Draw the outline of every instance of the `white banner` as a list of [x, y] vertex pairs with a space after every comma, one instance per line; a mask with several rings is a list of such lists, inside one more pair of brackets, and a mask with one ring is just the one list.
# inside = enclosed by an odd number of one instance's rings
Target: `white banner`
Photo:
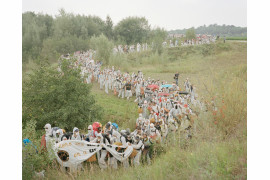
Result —
[[56, 144], [55, 147], [55, 152], [57, 159], [57, 160], [62, 166], [67, 167], [77, 166], [79, 164], [88, 159], [92, 156], [102, 148], [100, 144], [94, 143], [88, 143], [87, 141], [71, 140], [65, 140], [67, 141], [62, 141]]
[[[55, 149], [54, 149], [57, 160], [62, 166], [67, 167], [75, 167], [84, 161], [85, 161], [102, 149], [103, 146], [108, 152], [110, 152], [118, 161], [122, 162], [128, 158], [131, 154], [133, 150], [133, 147], [129, 146], [125, 148], [123, 146], [111, 145], [107, 145], [96, 143], [90, 143], [86, 141], [74, 140], [65, 140], [67, 141], [62, 141], [56, 144], [55, 145]], [[116, 151], [117, 148], [123, 148], [126, 150], [125, 151], [121, 153]]]
[[123, 146], [109, 145], [105, 145], [106, 150], [110, 152], [115, 158], [121, 162], [122, 162], [128, 158], [131, 154], [133, 151], [133, 147], [131, 146], [127, 146], [127, 147], [123, 153], [120, 153], [115, 150], [116, 148], [121, 147]]

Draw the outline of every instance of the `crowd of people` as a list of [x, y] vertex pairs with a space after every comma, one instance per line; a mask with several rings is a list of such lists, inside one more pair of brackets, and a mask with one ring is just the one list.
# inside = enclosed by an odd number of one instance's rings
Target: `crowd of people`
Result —
[[[143, 73], [139, 71], [136, 73], [122, 72], [118, 69], [106, 67], [101, 69], [102, 62], [95, 61], [90, 58], [90, 51], [79, 53], [75, 53], [73, 58], [77, 59], [73, 63], [73, 67], [81, 68], [81, 76], [84, 83], [98, 83], [100, 89], [104, 89], [107, 94], [111, 91], [116, 97], [129, 100], [135, 95], [135, 101], [138, 105], [138, 112], [130, 112], [133, 113], [138, 113], [138, 118], [134, 120], [135, 130], [125, 129], [119, 128], [117, 124], [113, 122], [109, 122], [103, 125], [99, 122], [95, 122], [88, 126], [88, 134], [82, 135], [77, 127], [74, 128], [72, 133], [66, 133], [63, 129], [56, 127], [52, 128], [50, 124], [45, 125], [46, 134], [43, 138], [43, 146], [46, 146], [46, 138], [51, 137], [55, 138], [55, 143], [67, 140], [74, 140], [87, 141], [92, 143], [116, 144], [126, 147], [131, 145], [134, 149], [134, 155], [130, 156], [131, 162], [135, 166], [140, 165], [142, 160], [147, 163], [151, 163], [151, 148], [154, 143], [166, 143], [167, 138], [169, 133], [174, 133], [179, 130], [184, 133], [186, 139], [192, 138], [194, 124], [200, 111], [206, 111], [207, 108], [202, 99], [199, 101], [195, 86], [191, 84], [188, 78], [179, 86], [179, 73], [175, 74], [173, 83], [169, 83], [158, 79], [145, 78]], [[106, 149], [102, 149], [98, 154], [98, 163], [101, 169], [105, 169], [109, 167], [116, 169], [118, 168], [117, 160], [106, 151]], [[129, 167], [129, 159], [122, 163], [125, 168]], [[61, 65], [59, 65], [59, 71], [61, 71]]]
[[208, 38], [199, 38], [190, 40], [186, 40], [182, 42], [181, 41], [181, 46], [197, 45], [206, 44], [214, 43], [216, 41], [216, 37], [212, 37], [212, 36]]
[[[185, 81], [179, 81], [180, 77], [178, 72], [173, 76], [174, 81], [170, 83], [164, 80], [154, 79], [149, 77], [145, 77], [142, 71], [134, 72], [122, 72], [114, 67], [109, 67], [101, 68], [103, 63], [93, 60], [93, 51], [91, 50], [85, 52], [77, 52], [72, 56], [62, 56], [61, 59], [71, 59], [70, 63], [72, 68], [80, 68], [82, 81], [85, 83], [93, 83], [93, 85], [98, 85], [101, 90], [105, 89], [105, 93], [114, 95], [119, 98], [130, 100], [134, 96], [132, 103], [137, 103], [138, 107], [138, 112], [130, 112], [139, 114], [136, 120], [134, 118], [134, 126], [126, 129], [121, 128], [114, 122], [108, 122], [102, 125], [100, 122], [95, 122], [88, 125], [88, 133], [82, 133], [79, 128], [74, 127], [72, 132], [67, 132], [63, 129], [58, 127], [53, 127], [49, 124], [44, 125], [45, 133], [42, 137], [41, 144], [42, 150], [47, 150], [52, 145], [51, 142], [58, 143], [63, 141], [74, 140], [82, 141], [107, 145], [115, 145], [123, 147], [116, 150], [121, 153], [128, 147], [132, 147], [134, 152], [125, 160], [120, 163], [110, 152], [103, 148], [97, 152], [97, 158], [94, 160], [98, 162], [101, 169], [113, 168], [117, 169], [121, 163], [125, 169], [131, 165], [136, 167], [143, 162], [149, 164], [151, 163], [152, 154], [152, 150], [155, 144], [159, 143], [164, 144], [169, 142], [168, 136], [180, 131], [187, 141], [192, 138], [199, 113], [206, 112], [209, 108], [209, 104], [202, 98], [199, 99], [195, 86], [186, 77]], [[25, 139], [24, 144], [31, 144], [31, 140]], [[61, 60], [59, 62], [58, 72], [61, 72]], [[93, 162], [93, 158], [89, 158], [89, 162]], [[213, 102], [213, 108], [216, 108]]]
[[[129, 53], [146, 51], [150, 49], [154, 46], [154, 42], [153, 41], [151, 45], [149, 45], [146, 43], [141, 43], [143, 44], [137, 43], [137, 45], [119, 45], [114, 47], [113, 50], [113, 54], [121, 53], [119, 54], [125, 53]], [[203, 35], [205, 36], [195, 38], [195, 39], [181, 41], [181, 46], [197, 45], [214, 43], [216, 40], [216, 36], [209, 36]], [[161, 43], [164, 48], [168, 48], [177, 47], [179, 46], [179, 41], [178, 39], [172, 40], [170, 39]]]
[[137, 43], [137, 45], [120, 45], [116, 46], [113, 48], [113, 52], [114, 54], [121, 53], [127, 53], [138, 52], [145, 51], [149, 49], [149, 47], [147, 43], [141, 43], [143, 44]]

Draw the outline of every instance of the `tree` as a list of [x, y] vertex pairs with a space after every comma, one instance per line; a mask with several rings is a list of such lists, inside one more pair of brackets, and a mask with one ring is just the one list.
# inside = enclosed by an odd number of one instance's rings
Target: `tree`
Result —
[[32, 12], [27, 12], [22, 15], [22, 23], [23, 21], [22, 28], [22, 52], [23, 62], [27, 61], [29, 59], [33, 59], [38, 57], [40, 52], [41, 52], [42, 46], [44, 40], [52, 35], [52, 29], [53, 19], [51, 16], [47, 15], [40, 14], [36, 14]]
[[83, 83], [80, 73], [80, 68], [73, 67], [69, 61], [65, 60], [61, 62], [61, 74], [54, 68], [48, 65], [43, 65], [39, 68], [34, 70], [25, 81], [23, 87], [22, 101], [23, 103], [23, 125], [25, 126], [28, 121], [33, 120], [37, 122], [36, 127], [40, 130], [46, 123], [50, 123], [53, 126], [57, 126], [71, 131], [74, 127], [82, 128], [94, 121], [98, 120], [101, 116], [100, 109], [95, 103], [95, 99], [90, 93], [90, 85]]
[[162, 44], [167, 36], [167, 32], [163, 29], [159, 28], [157, 28], [151, 31], [151, 39], [153, 43], [153, 51], [157, 52], [156, 51], [160, 54], [159, 55], [162, 53], [163, 49]]
[[82, 38], [79, 38], [73, 35], [69, 35], [71, 36], [62, 37], [61, 39], [54, 38], [56, 37], [46, 39], [43, 43], [43, 48], [41, 52], [41, 57], [50, 61], [59, 57], [59, 55], [63, 54], [72, 53], [76, 51], [80, 50], [84, 51], [89, 49], [89, 41]]
[[85, 39], [88, 37], [88, 31], [86, 27], [84, 26], [82, 26], [81, 31], [81, 36], [84, 40]]
[[191, 40], [191, 39], [195, 39], [196, 37], [195, 31], [194, 28], [191, 28], [187, 30], [186, 33], [186, 39]]
[[117, 24], [114, 29], [116, 36], [122, 40], [123, 40], [128, 44], [140, 43], [147, 40], [149, 36], [150, 29], [150, 25], [149, 25], [147, 20], [143, 17], [142, 18], [136, 17], [129, 17], [124, 19]]
[[111, 18], [109, 17], [111, 16], [107, 16], [106, 19], [105, 31], [105, 35], [106, 35], [108, 39], [112, 39], [113, 37], [113, 23]]
[[102, 34], [98, 37], [94, 36], [90, 39], [90, 47], [96, 50], [97, 54], [97, 58], [102, 61], [106, 63], [104, 64], [108, 64], [110, 56], [111, 56], [113, 47], [113, 43], [110, 41], [109, 41], [107, 37]]

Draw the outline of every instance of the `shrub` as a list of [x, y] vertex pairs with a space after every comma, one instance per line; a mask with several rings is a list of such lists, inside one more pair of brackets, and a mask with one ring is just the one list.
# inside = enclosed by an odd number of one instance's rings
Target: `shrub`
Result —
[[109, 62], [110, 57], [112, 53], [113, 45], [114, 44], [110, 41], [109, 41], [107, 37], [102, 34], [101, 35], [97, 37], [93, 36], [90, 40], [90, 44], [91, 48], [96, 50], [97, 54], [97, 59], [102, 61], [106, 64], [110, 63]]
[[43, 48], [41, 52], [41, 57], [50, 61], [55, 61], [57, 57], [59, 57], [60, 54], [65, 54], [74, 52], [79, 50], [84, 51], [89, 49], [89, 39], [84, 39], [74, 36], [70, 35], [70, 36], [63, 37], [58, 39], [59, 38], [54, 38], [56, 37], [46, 39], [43, 43]]
[[152, 51], [154, 52], [158, 52], [159, 55], [161, 55], [164, 49], [163, 48], [162, 44], [167, 35], [167, 33], [164, 29], [158, 28], [154, 29], [151, 33], [152, 39], [151, 37], [153, 44]]
[[32, 179], [33, 176], [35, 171], [38, 172], [45, 170], [48, 165], [52, 163], [51, 159], [48, 156], [47, 152], [43, 152], [41, 153], [40, 143], [40, 139], [39, 139], [35, 129], [36, 127], [36, 122], [35, 120], [31, 120], [26, 123], [26, 127], [23, 130], [23, 135], [22, 135], [24, 139], [27, 138], [33, 143], [31, 144], [23, 145], [22, 152], [22, 179]]
[[215, 53], [215, 45], [213, 44], [204, 44], [200, 46], [201, 53], [203, 56], [207, 56], [211, 55]]
[[64, 128], [72, 129], [75, 126], [79, 128], [87, 124], [91, 121], [97, 120], [101, 116], [99, 109], [95, 104], [95, 99], [90, 93], [90, 85], [82, 83], [82, 81], [79, 69], [71, 68], [69, 63], [66, 59], [61, 65], [62, 73], [59, 73], [55, 68], [42, 64], [41, 67], [33, 71], [25, 81], [23, 87], [23, 126], [31, 119], [36, 120], [38, 129], [42, 128], [46, 123], [50, 123], [53, 126], [58, 126]]

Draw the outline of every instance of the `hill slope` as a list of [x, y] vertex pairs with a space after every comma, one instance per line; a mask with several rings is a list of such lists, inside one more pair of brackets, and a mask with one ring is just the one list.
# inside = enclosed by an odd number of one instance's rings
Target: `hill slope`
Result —
[[[179, 71], [181, 84], [187, 76], [197, 88], [200, 96], [204, 96], [208, 102], [214, 97], [219, 108], [225, 106], [223, 114], [218, 114], [215, 120], [211, 111], [200, 114], [198, 119], [195, 123], [194, 131], [194, 135], [191, 141], [186, 141], [182, 134], [178, 134], [170, 137], [166, 144], [158, 145], [155, 151], [154, 158], [152, 165], [143, 165], [139, 167], [132, 167], [128, 169], [120, 169], [116, 171], [101, 171], [96, 164], [92, 164], [85, 168], [85, 171], [77, 175], [70, 175], [62, 173], [55, 169], [47, 169], [47, 179], [69, 179], [73, 178], [82, 179], [124, 179], [246, 179], [247, 173], [247, 131], [246, 127], [247, 103], [247, 47], [246, 43], [228, 42], [230, 43], [196, 47], [182, 47], [170, 49], [160, 56], [154, 55], [147, 53], [139, 55], [119, 57], [126, 60], [117, 66], [130, 72], [139, 70], [143, 71], [146, 77], [158, 78], [171, 82], [176, 71]], [[118, 122], [120, 126], [127, 127], [133, 126], [137, 117], [136, 104], [130, 101], [119, 99], [111, 94], [107, 95], [97, 87], [93, 87], [93, 91], [100, 106], [104, 107], [104, 119], [100, 120], [106, 122], [112, 120]]]

